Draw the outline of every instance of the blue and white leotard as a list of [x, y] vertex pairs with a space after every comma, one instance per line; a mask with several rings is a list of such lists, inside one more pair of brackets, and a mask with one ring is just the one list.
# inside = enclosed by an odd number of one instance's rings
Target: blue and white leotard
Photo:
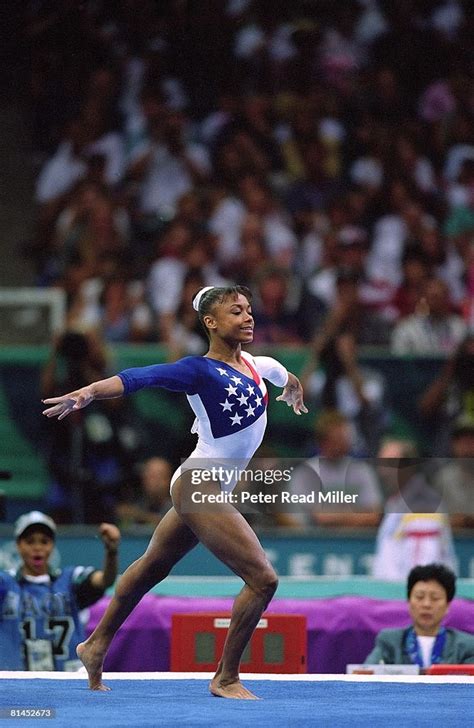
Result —
[[[118, 374], [124, 384], [124, 393], [129, 394], [148, 386], [159, 386], [172, 391], [184, 392], [196, 416], [192, 431], [198, 433], [198, 443], [188, 459], [199, 459], [215, 463], [221, 461], [238, 460], [240, 466], [244, 468], [261, 443], [264, 435], [267, 419], [266, 413], [268, 398], [264, 378], [277, 386], [285, 387], [288, 379], [288, 371], [272, 357], [260, 356], [253, 357], [242, 351], [242, 359], [248, 367], [248, 375], [223, 362], [203, 356], [187, 357], [170, 364], [162, 364], [124, 370]], [[182, 472], [183, 464], [173, 476], [171, 485]]]

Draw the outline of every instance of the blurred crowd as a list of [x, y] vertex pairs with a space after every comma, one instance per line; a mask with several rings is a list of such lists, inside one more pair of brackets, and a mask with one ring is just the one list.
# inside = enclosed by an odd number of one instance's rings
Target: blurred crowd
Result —
[[202, 285], [238, 280], [255, 290], [256, 344], [299, 345], [310, 342], [331, 311], [331, 327], [352, 328], [357, 344], [391, 345], [396, 353], [452, 353], [474, 320], [474, 102], [471, 3], [460, 0], [348, 0], [342, 4], [321, 0], [222, 0], [142, 2], [96, 0], [28, 3], [24, 6], [35, 158], [39, 168], [36, 186], [37, 228], [26, 252], [35, 259], [38, 286], [62, 286], [68, 294], [70, 320], [79, 328], [99, 327], [106, 341], [163, 341], [183, 353], [203, 351], [204, 344], [189, 304], [189, 293]]
[[94, 0], [54, 2], [31, 0], [24, 5], [24, 34], [36, 176], [36, 229], [24, 252], [34, 261], [37, 286], [62, 286], [68, 297], [68, 329], [89, 336], [93, 331], [106, 342], [162, 342], [174, 357], [205, 352], [206, 342], [189, 302], [199, 286], [236, 282], [250, 286], [254, 294], [255, 346], [306, 347], [310, 357], [302, 377], [310, 397], [324, 410], [336, 410], [351, 421], [365, 453], [377, 455], [384, 429], [385, 383], [377, 373], [359, 367], [356, 354], [362, 345], [388, 346], [395, 355], [446, 356], [446, 366], [419, 403], [421, 415], [432, 424], [433, 448], [440, 455], [451, 455], [455, 430], [445, 424], [473, 414], [474, 372], [474, 17], [469, 0], [292, 0], [160, 0]]

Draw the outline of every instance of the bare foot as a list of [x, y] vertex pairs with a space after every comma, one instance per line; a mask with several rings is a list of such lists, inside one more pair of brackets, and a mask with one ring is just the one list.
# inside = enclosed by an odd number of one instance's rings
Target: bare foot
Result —
[[87, 670], [89, 683], [89, 689], [97, 691], [107, 691], [111, 689], [102, 683], [102, 676], [104, 653], [97, 647], [86, 642], [78, 644], [76, 651], [77, 655]]
[[209, 689], [212, 695], [219, 697], [235, 699], [256, 700], [260, 699], [241, 684], [240, 680], [225, 684], [224, 685], [216, 674], [209, 685]]

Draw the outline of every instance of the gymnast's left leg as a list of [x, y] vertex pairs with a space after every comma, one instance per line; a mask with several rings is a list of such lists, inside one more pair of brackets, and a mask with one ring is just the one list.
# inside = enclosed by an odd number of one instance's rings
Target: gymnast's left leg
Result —
[[102, 681], [103, 664], [107, 650], [116, 632], [143, 596], [157, 583], [164, 579], [175, 564], [197, 544], [197, 538], [172, 507], [165, 515], [156, 528], [147, 549], [143, 555], [128, 567], [120, 578], [114, 595], [99, 623], [88, 639], [77, 646], [77, 653], [87, 670], [90, 690], [107, 690]]

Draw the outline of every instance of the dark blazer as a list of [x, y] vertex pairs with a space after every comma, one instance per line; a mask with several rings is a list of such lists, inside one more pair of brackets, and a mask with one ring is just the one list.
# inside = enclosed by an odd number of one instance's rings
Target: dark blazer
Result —
[[[380, 663], [391, 664], [411, 664], [410, 656], [404, 648], [406, 637], [409, 627], [402, 629], [384, 629], [377, 635], [374, 648], [365, 660], [365, 664], [376, 664]], [[440, 661], [445, 664], [474, 664], [474, 635], [456, 629], [446, 628], [446, 639]]]

